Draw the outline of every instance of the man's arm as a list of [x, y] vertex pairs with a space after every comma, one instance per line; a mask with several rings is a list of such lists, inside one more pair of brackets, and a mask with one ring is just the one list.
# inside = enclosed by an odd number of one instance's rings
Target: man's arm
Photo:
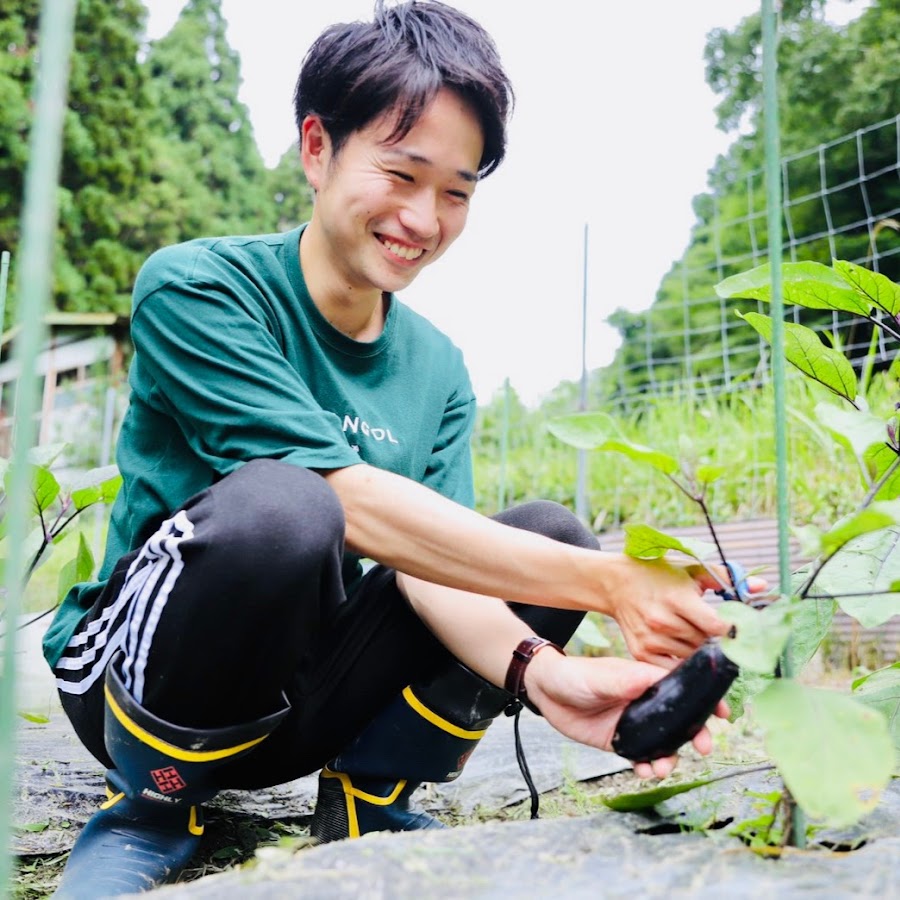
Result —
[[616, 554], [570, 546], [533, 533], [506, 526], [453, 502], [404, 477], [363, 464], [332, 471], [324, 475], [342, 503], [347, 521], [346, 541], [349, 548], [404, 573], [423, 580], [477, 594], [544, 606], [597, 611], [617, 618], [634, 657], [671, 667], [673, 657], [685, 657], [709, 635], [724, 634], [727, 627], [701, 598], [702, 588], [719, 586], [709, 575], [660, 562], [647, 563]]
[[[543, 649], [534, 656], [525, 671], [525, 686], [529, 699], [558, 731], [575, 740], [608, 751], [619, 719], [626, 705], [666, 674], [665, 669], [639, 662], [619, 659], [588, 659], [565, 657], [550, 649]], [[419, 617], [457, 659], [495, 685], [503, 687], [514, 647], [534, 632], [500, 600], [440, 586], [398, 573], [397, 583]], [[676, 757], [665, 757], [646, 763], [635, 764], [635, 773], [642, 777], [666, 777], [675, 767]], [[706, 755], [712, 748], [711, 737], [705, 728], [694, 738], [694, 747]], [[725, 706], [720, 706], [719, 714], [726, 714]]]

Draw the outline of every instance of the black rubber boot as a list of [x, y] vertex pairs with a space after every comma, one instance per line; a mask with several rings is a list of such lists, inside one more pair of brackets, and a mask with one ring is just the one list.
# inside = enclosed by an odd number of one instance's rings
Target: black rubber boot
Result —
[[218, 766], [248, 752], [270, 734], [287, 713], [287, 708], [253, 723], [203, 731], [176, 726], [155, 717], [131, 697], [117, 676], [115, 664], [107, 668], [105, 735], [106, 747], [117, 768], [107, 773], [109, 798], [88, 822], [75, 843], [55, 897], [61, 900], [94, 900], [147, 891], [159, 885], [175, 881], [196, 850], [204, 829], [200, 804], [217, 793], [211, 777]]
[[409, 797], [421, 782], [447, 782], [459, 777], [466, 762], [494, 718], [508, 706], [512, 698], [506, 691], [496, 688], [457, 662], [433, 680], [409, 686], [384, 710], [320, 773], [318, 798], [310, 834], [323, 843], [376, 831], [401, 831], [445, 827], [429, 814], [410, 809]]

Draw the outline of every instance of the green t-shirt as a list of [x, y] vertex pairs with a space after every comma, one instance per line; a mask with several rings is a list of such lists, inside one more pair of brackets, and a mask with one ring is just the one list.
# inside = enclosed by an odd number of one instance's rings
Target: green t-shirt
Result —
[[[321, 314], [309, 296], [298, 259], [301, 227], [285, 234], [196, 240], [161, 250], [150, 258], [139, 273], [134, 290], [131, 333], [136, 352], [129, 373], [131, 400], [117, 443], [117, 461], [124, 483], [112, 511], [105, 557], [97, 582], [77, 585], [68, 595], [44, 638], [44, 655], [53, 666], [120, 557], [141, 546], [164, 520], [194, 495], [253, 458], [270, 458], [313, 469], [335, 469], [364, 462], [415, 480], [466, 506], [474, 504], [469, 440], [475, 415], [475, 400], [461, 352], [428, 321], [391, 296], [382, 335], [370, 343], [358, 342], [337, 331]], [[347, 554], [344, 567], [344, 582], [350, 590], [360, 574], [359, 557]]]

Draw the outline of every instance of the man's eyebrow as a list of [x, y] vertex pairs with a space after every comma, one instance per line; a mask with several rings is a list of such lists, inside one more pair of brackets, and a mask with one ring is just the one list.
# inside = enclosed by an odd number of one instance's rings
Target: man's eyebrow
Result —
[[[387, 151], [391, 155], [401, 156], [411, 162], [428, 166], [432, 166], [433, 162], [427, 157], [409, 151], [392, 148]], [[473, 183], [479, 181], [478, 174], [464, 169], [462, 170], [457, 170], [457, 174], [462, 180]]]

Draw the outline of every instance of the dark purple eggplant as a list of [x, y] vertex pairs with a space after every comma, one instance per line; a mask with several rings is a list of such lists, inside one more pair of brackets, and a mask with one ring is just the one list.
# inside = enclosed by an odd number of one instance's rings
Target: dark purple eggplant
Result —
[[645, 762], [672, 755], [699, 732], [739, 673], [739, 667], [726, 657], [717, 641], [711, 640], [703, 644], [696, 652], [627, 706], [618, 723], [612, 746], [616, 753], [634, 762]]

